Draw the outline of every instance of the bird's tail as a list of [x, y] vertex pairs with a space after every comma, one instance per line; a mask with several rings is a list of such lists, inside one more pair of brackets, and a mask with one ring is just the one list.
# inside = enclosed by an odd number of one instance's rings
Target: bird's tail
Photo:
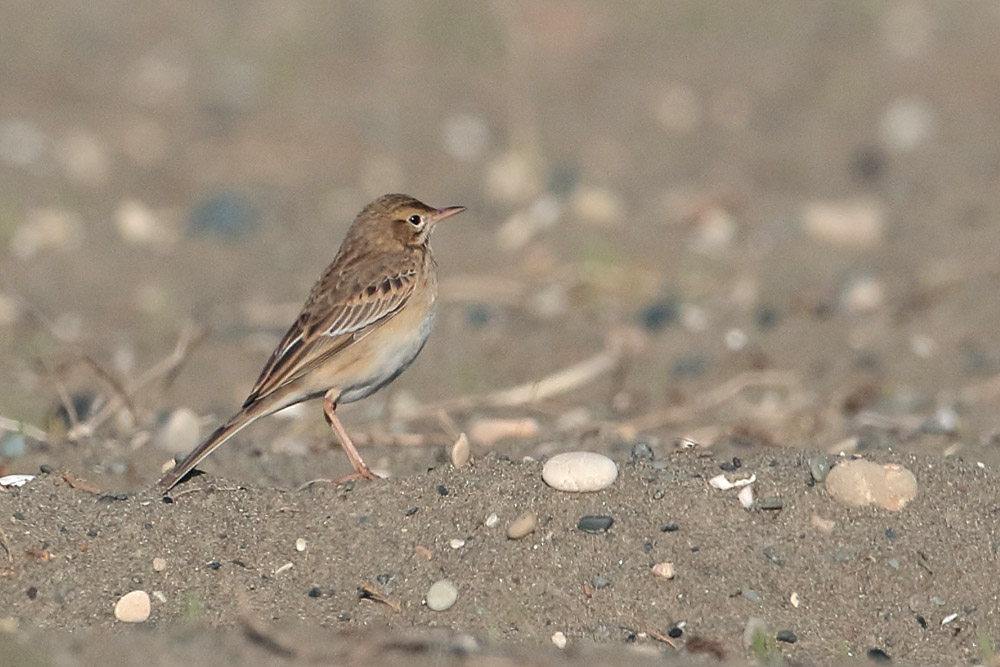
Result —
[[248, 405], [215, 430], [209, 437], [187, 455], [184, 459], [165, 474], [158, 484], [162, 487], [165, 492], [170, 490], [205, 458], [235, 434], [256, 420], [269, 414], [285, 406], [274, 406], [275, 401], [266, 399], [256, 401]]

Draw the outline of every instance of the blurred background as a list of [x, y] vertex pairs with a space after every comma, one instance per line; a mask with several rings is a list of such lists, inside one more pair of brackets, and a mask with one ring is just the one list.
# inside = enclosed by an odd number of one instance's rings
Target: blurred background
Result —
[[[8, 0], [0, 12], [0, 422], [0, 467], [12, 471], [42, 462], [67, 462], [135, 484], [149, 483], [172, 453], [185, 450], [236, 409], [360, 207], [382, 193], [401, 190], [436, 206], [463, 204], [471, 209], [434, 235], [443, 291], [437, 327], [419, 361], [390, 388], [342, 413], [370, 461], [396, 472], [424, 467], [450, 445], [456, 429], [471, 432], [474, 453], [542, 454], [581, 445], [620, 453], [648, 446], [660, 457], [689, 442], [735, 455], [757, 446], [864, 452], [892, 447], [1000, 461], [1000, 304], [1000, 225], [1000, 11], [993, 2], [775, 2], [752, 6], [729, 2], [404, 2], [64, 1], [46, 4]], [[317, 404], [253, 426], [205, 467], [282, 484], [302, 479], [317, 452], [331, 469], [347, 463], [323, 451], [330, 439]], [[547, 394], [502, 407], [491, 393], [542, 379]], [[172, 366], [169, 358], [179, 339], [193, 342]], [[121, 407], [91, 420], [111, 398]]]

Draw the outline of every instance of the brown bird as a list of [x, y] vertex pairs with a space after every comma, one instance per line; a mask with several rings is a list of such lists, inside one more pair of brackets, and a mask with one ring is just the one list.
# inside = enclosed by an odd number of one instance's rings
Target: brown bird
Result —
[[313, 287], [297, 319], [274, 350], [241, 409], [162, 478], [158, 483], [168, 491], [214, 450], [253, 421], [298, 403], [322, 396], [325, 416], [356, 471], [348, 478], [376, 478], [354, 447], [335, 411], [337, 405], [363, 399], [394, 380], [412, 363], [425, 344], [434, 319], [437, 290], [436, 265], [428, 242], [435, 224], [466, 209], [460, 206], [435, 209], [405, 194], [387, 194], [367, 205], [354, 220], [336, 256]]

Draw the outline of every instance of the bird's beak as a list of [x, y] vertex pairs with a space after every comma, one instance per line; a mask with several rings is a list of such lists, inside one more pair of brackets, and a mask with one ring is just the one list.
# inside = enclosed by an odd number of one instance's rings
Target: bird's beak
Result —
[[445, 219], [458, 214], [466, 210], [466, 207], [462, 206], [453, 206], [436, 210], [428, 216], [428, 227], [436, 224]]

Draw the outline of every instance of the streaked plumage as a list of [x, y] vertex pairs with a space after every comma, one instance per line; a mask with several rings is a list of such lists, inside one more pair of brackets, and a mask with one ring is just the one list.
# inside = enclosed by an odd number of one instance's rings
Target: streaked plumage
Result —
[[334, 412], [336, 405], [362, 399], [395, 379], [418, 355], [432, 326], [437, 288], [436, 267], [428, 242], [432, 225], [465, 209], [461, 207], [435, 209], [407, 195], [393, 194], [384, 196], [367, 205], [353, 222], [337, 254], [312, 289], [298, 317], [269, 358], [240, 411], [219, 428], [161, 480], [160, 485], [170, 489], [211, 452], [251, 422], [297, 403], [324, 395], [325, 414], [360, 477], [374, 477], [355, 450]]

